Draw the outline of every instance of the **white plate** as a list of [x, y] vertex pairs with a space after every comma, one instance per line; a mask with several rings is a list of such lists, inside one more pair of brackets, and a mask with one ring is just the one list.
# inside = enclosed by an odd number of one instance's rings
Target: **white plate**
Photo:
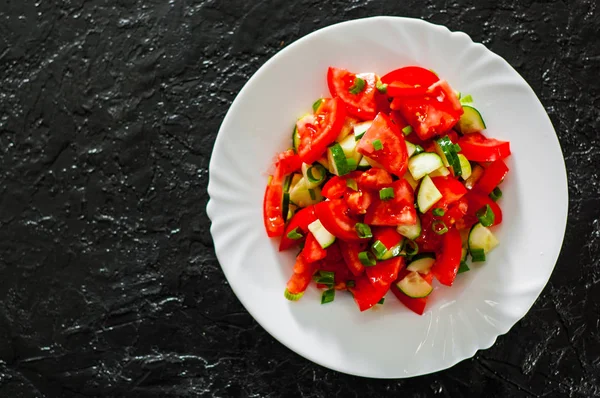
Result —
[[[232, 105], [219, 131], [210, 165], [208, 213], [217, 256], [230, 285], [246, 309], [272, 336], [297, 353], [323, 366], [354, 375], [379, 378], [399, 378], [425, 374], [445, 369], [492, 345], [498, 336], [507, 332], [531, 307], [550, 277], [561, 247], [566, 224], [568, 202], [566, 173], [559, 143], [547, 114], [531, 88], [507, 62], [461, 32], [450, 32], [447, 28], [414, 19], [390, 17], [376, 17], [337, 24], [317, 31], [288, 46], [263, 65], [243, 88]], [[504, 222], [494, 229], [501, 243], [488, 257], [487, 263], [459, 276], [451, 288], [436, 286], [424, 316], [418, 316], [403, 307], [390, 292], [382, 308], [360, 313], [348, 293], [338, 293], [333, 303], [320, 306], [320, 293], [313, 285], [299, 302], [293, 303], [284, 299], [283, 291], [292, 271], [294, 253], [278, 253], [278, 241], [267, 238], [262, 221], [262, 201], [267, 178], [274, 156], [289, 147], [292, 127], [297, 117], [309, 111], [313, 100], [327, 95], [326, 70], [330, 64], [357, 72], [375, 72], [381, 75], [401, 66], [420, 65], [434, 70], [457, 90], [471, 94], [487, 123], [489, 136], [510, 141], [513, 154], [507, 163], [511, 171], [502, 186]]]

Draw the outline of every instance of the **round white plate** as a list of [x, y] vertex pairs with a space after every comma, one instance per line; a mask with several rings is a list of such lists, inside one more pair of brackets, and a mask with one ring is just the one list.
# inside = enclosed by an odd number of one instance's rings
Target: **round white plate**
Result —
[[[568, 202], [566, 173], [559, 143], [547, 114], [529, 85], [507, 62], [461, 32], [450, 32], [447, 28], [414, 19], [391, 17], [376, 17], [337, 24], [312, 33], [285, 48], [262, 66], [243, 88], [233, 103], [218, 133], [210, 165], [208, 213], [217, 256], [231, 287], [251, 315], [273, 336], [295, 352], [323, 366], [354, 375], [379, 378], [399, 378], [421, 375], [445, 369], [491, 346], [499, 335], [506, 333], [531, 307], [550, 277], [561, 247], [566, 224]], [[360, 313], [348, 292], [338, 292], [333, 303], [320, 306], [320, 292], [312, 285], [299, 302], [288, 302], [282, 294], [292, 271], [295, 252], [281, 253], [277, 251], [278, 240], [267, 238], [262, 219], [262, 199], [274, 155], [290, 147], [292, 128], [296, 118], [309, 111], [314, 99], [329, 95], [326, 83], [326, 72], [329, 65], [345, 68], [355, 72], [374, 72], [380, 75], [402, 66], [419, 65], [433, 69], [455, 89], [472, 95], [488, 126], [486, 135], [511, 142], [512, 154], [507, 163], [511, 171], [502, 186], [504, 195], [500, 202], [505, 220], [494, 230], [501, 243], [488, 257], [488, 261], [459, 276], [451, 288], [436, 286], [423, 317], [406, 310], [389, 292], [385, 305]]]

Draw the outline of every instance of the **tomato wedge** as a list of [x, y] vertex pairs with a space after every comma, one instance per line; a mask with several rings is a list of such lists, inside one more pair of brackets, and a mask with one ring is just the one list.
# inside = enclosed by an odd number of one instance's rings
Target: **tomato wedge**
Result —
[[388, 250], [401, 243], [403, 239], [402, 235], [398, 233], [395, 227], [377, 226], [372, 227], [373, 242], [381, 241]]
[[[394, 294], [402, 304], [412, 311], [420, 315], [422, 315], [424, 311], [429, 297], [419, 298], [412, 298], [403, 293], [394, 283], [391, 289]], [[430, 273], [421, 276], [431, 284], [433, 279], [432, 273]], [[408, 273], [405, 269], [400, 271], [398, 278], [398, 281], [404, 278]]]
[[439, 80], [439, 78], [436, 74], [429, 70], [418, 66], [407, 66], [395, 70], [385, 75], [381, 78], [382, 83], [389, 84], [397, 82], [412, 86], [418, 86], [427, 88]]
[[352, 241], [357, 241], [361, 240], [357, 234], [355, 227], [357, 221], [349, 216], [349, 208], [343, 199], [337, 199], [321, 202], [315, 205], [315, 214], [321, 222], [325, 229], [338, 238], [343, 240]]
[[334, 176], [328, 181], [324, 184], [321, 192], [323, 196], [329, 199], [337, 199], [343, 197], [348, 191], [347, 180], [352, 179], [357, 180], [363, 173], [359, 171], [353, 171], [341, 177], [339, 176]]
[[403, 257], [395, 257], [390, 259], [378, 262], [375, 266], [366, 267], [366, 274], [371, 284], [381, 289], [385, 289], [389, 287], [391, 283], [397, 279], [399, 271], [405, 266], [405, 262]]
[[346, 202], [352, 214], [357, 215], [362, 215], [366, 213], [373, 201], [373, 195], [371, 192], [364, 190], [359, 190], [357, 191], [353, 191], [348, 193], [346, 197]]
[[[404, 135], [395, 123], [393, 123], [389, 117], [383, 113], [379, 113], [372, 123], [370, 127], [362, 137], [356, 148], [357, 152], [369, 157], [379, 163], [387, 171], [401, 178], [407, 170], [408, 162], [408, 155]], [[377, 139], [382, 148], [377, 149], [374, 143]]]
[[355, 302], [358, 306], [360, 311], [364, 311], [372, 307], [380, 301], [385, 295], [389, 289], [390, 284], [384, 285], [383, 283], [375, 285], [371, 283], [367, 277], [363, 275], [355, 279], [355, 287], [348, 288], [353, 294]]
[[306, 262], [303, 258], [303, 256], [299, 255], [296, 260], [294, 267], [294, 272], [290, 278], [286, 286], [288, 291], [293, 294], [296, 294], [304, 292], [310, 283], [313, 275], [315, 271], [318, 264], [317, 262], [311, 263]]
[[338, 242], [340, 250], [345, 262], [347, 267], [354, 276], [358, 276], [362, 274], [365, 268], [359, 259], [358, 254], [361, 252], [366, 250], [367, 246], [366, 242], [348, 242], [340, 240]]
[[432, 272], [439, 282], [447, 286], [451, 286], [457, 274], [460, 265], [462, 253], [462, 242], [459, 231], [456, 228], [452, 227], [446, 233], [442, 235], [442, 244], [441, 248], [436, 255], [436, 260], [432, 268]]
[[448, 208], [445, 213], [442, 219], [447, 227], [454, 225], [457, 221], [461, 220], [467, 213], [469, 208], [467, 199], [464, 196], [457, 201], [448, 206]]
[[315, 114], [306, 115], [297, 122], [297, 127], [300, 141], [298, 147], [298, 154], [303, 163], [312, 164], [317, 160], [325, 153], [327, 146], [335, 140], [340, 132], [345, 122], [345, 118], [346, 114], [344, 105], [339, 98], [329, 98], [322, 101]]
[[467, 193], [467, 190], [463, 184], [457, 179], [450, 176], [440, 177], [433, 177], [432, 180], [434, 184], [442, 195], [442, 199], [439, 200], [434, 206], [434, 208], [441, 208], [445, 210], [447, 209], [449, 205], [457, 201]]
[[287, 237], [288, 232], [289, 233], [298, 227], [298, 232], [302, 234], [306, 237], [308, 230], [308, 225], [316, 220], [316, 217], [314, 213], [314, 206], [309, 206], [302, 209], [295, 214], [292, 218], [287, 225], [283, 234], [281, 240], [279, 247], [279, 251], [282, 251], [294, 246], [304, 240], [302, 239], [293, 240]]
[[381, 200], [378, 194], [374, 199], [373, 203], [369, 208], [365, 216], [365, 223], [372, 225], [394, 226], [401, 225], [415, 225], [417, 216], [414, 204], [414, 197], [413, 190], [409, 183], [404, 179], [394, 181], [391, 185], [394, 191], [394, 198], [386, 201]]
[[502, 210], [499, 205], [486, 195], [484, 195], [475, 191], [470, 191], [465, 197], [468, 202], [468, 210], [466, 218], [470, 216], [472, 223], [467, 223], [467, 226], [471, 226], [478, 221], [476, 216], [476, 212], [481, 209], [487, 205], [489, 205], [491, 209], [494, 214], [494, 223], [491, 225], [497, 225], [501, 223], [503, 218]]
[[[348, 114], [364, 120], [371, 120], [376, 116], [377, 98], [380, 94], [376, 88], [377, 76], [371, 73], [354, 74], [344, 69], [331, 67], [328, 69], [327, 80], [330, 93], [334, 97], [339, 97], [345, 105]], [[350, 91], [354, 89], [358, 89], [357, 78], [361, 78], [364, 83], [362, 90], [356, 93]]]
[[381, 189], [391, 185], [393, 181], [392, 176], [385, 170], [373, 167], [363, 172], [357, 180], [358, 186], [362, 189], [374, 190], [378, 191]]
[[309, 232], [306, 238], [305, 244], [300, 254], [306, 262], [310, 263], [315, 262], [321, 260], [327, 256], [327, 250], [323, 249], [315, 238], [313, 234]]
[[509, 170], [505, 163], [501, 160], [496, 160], [487, 167], [482, 175], [474, 187], [474, 189], [488, 196], [503, 180]]
[[284, 177], [289, 174], [297, 170], [301, 167], [301, 162], [298, 156], [291, 149], [280, 154], [275, 166], [275, 171], [269, 184], [267, 185], [263, 201], [263, 215], [265, 227], [269, 237], [281, 236], [284, 231], [284, 227], [285, 223], [282, 212], [283, 185]]
[[420, 252], [432, 252], [437, 251], [441, 244], [441, 236], [437, 234], [433, 231], [432, 224], [435, 219], [431, 212], [427, 212], [420, 217], [422, 229], [421, 235], [416, 239], [417, 244], [418, 242]]
[[511, 154], [510, 147], [510, 143], [507, 141], [502, 141], [491, 138], [487, 138], [480, 133], [472, 133], [464, 136], [459, 139], [458, 143], [461, 148], [462, 153], [469, 161], [486, 162], [491, 162], [503, 159], [507, 157]]

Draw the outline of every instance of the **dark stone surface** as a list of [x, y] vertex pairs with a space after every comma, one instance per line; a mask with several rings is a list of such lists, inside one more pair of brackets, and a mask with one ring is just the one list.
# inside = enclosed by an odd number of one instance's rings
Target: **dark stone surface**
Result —
[[[324, 396], [356, 397], [389, 395], [411, 397], [600, 396], [600, 192], [598, 175], [600, 144], [600, 13], [597, 0], [549, 1], [335, 1], [85, 0], [0, 0], [0, 397], [67, 397]], [[528, 315], [493, 346], [447, 371], [407, 380], [367, 380], [330, 371], [305, 360], [275, 341], [249, 316], [232, 293], [215, 258], [205, 208], [208, 164], [216, 132], [233, 98], [250, 76], [270, 57], [291, 42], [320, 27], [349, 19], [383, 14], [417, 17], [464, 31], [506, 59], [526, 78], [543, 102], [559, 135], [568, 168], [570, 196], [569, 220], [563, 250], [552, 279]]]

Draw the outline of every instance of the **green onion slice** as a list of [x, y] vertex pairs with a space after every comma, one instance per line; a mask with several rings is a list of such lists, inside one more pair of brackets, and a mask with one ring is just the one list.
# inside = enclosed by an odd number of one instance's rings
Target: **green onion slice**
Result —
[[384, 188], [379, 191], [379, 195], [381, 200], [386, 201], [391, 199], [394, 198], [394, 189], [391, 187], [388, 187]]
[[372, 244], [372, 249], [375, 255], [378, 259], [380, 259], [384, 256], [388, 249], [387, 248], [380, 240], [378, 240]]
[[403, 248], [401, 249], [405, 252], [407, 256], [413, 256], [417, 254], [419, 250], [418, 244], [414, 241], [409, 239], [405, 239], [403, 243]]
[[354, 95], [361, 93], [365, 88], [365, 81], [361, 78], [357, 76], [355, 78], [353, 86], [350, 87], [349, 92], [352, 94], [356, 94]]
[[405, 127], [402, 130], [402, 132], [406, 135], [408, 135], [412, 133], [413, 132], [413, 128], [409, 125]]
[[432, 210], [432, 214], [435, 216], [444, 216], [445, 213], [443, 209], [441, 208], [435, 208]]
[[486, 258], [485, 253], [483, 249], [471, 249], [470, 251], [473, 263], [474, 262], [482, 262], [486, 261]]
[[329, 303], [334, 301], [335, 297], [335, 290], [333, 289], [328, 289], [322, 293], [321, 300], [321, 304], [324, 304]]
[[460, 264], [460, 266], [458, 270], [458, 274], [469, 271], [470, 269], [465, 261], [461, 261]]
[[334, 284], [335, 278], [335, 273], [331, 271], [327, 271], [319, 270], [313, 277], [313, 279], [316, 283], [321, 284], [327, 285], [331, 288]]
[[296, 227], [287, 234], [287, 236], [289, 239], [296, 240], [303, 238], [303, 234], [298, 231], [298, 227]]
[[376, 259], [373, 255], [373, 254], [367, 251], [363, 251], [358, 254], [358, 257], [361, 263], [365, 266], [372, 266], [376, 265]]
[[415, 147], [415, 151], [413, 152], [413, 156], [417, 155], [425, 151], [423, 147], [419, 145], [416, 145]]
[[448, 232], [448, 228], [444, 222], [440, 220], [434, 220], [432, 224], [432, 229], [436, 234], [441, 235], [442, 235]]
[[496, 201], [502, 197], [502, 192], [499, 187], [496, 187], [489, 195], [490, 198], [494, 201]]
[[326, 173], [325, 167], [318, 163], [315, 164], [307, 169], [307, 175], [309, 182], [316, 184], [320, 183], [325, 179]]
[[473, 102], [472, 96], [469, 94], [461, 98], [460, 99], [461, 104], [469, 104]]
[[356, 231], [359, 238], [372, 238], [372, 232], [369, 226], [369, 225], [362, 223], [356, 223], [355, 228]]
[[355, 191], [359, 190], [358, 189], [357, 184], [355, 179], [349, 178], [347, 179], [346, 180], [346, 186], [351, 189]]
[[495, 218], [494, 212], [492, 210], [489, 204], [486, 204], [483, 208], [479, 209], [476, 213], [476, 215], [483, 226], [488, 227], [494, 224]]
[[378, 80], [376, 83], [376, 87], [377, 89], [380, 93], [385, 94], [387, 93], [387, 89], [388, 85], [387, 84], [383, 84], [382, 82]]
[[293, 301], [297, 301], [303, 296], [304, 292], [296, 293], [292, 293], [286, 288], [284, 292], [284, 297], [288, 300]]
[[382, 149], [383, 147], [383, 145], [379, 139], [376, 139], [372, 141], [372, 144], [375, 150], [377, 151]]
[[312, 105], [313, 112], [315, 112], [316, 113], [320, 106], [324, 101], [324, 99], [323, 98], [319, 98], [319, 99], [315, 101]]

